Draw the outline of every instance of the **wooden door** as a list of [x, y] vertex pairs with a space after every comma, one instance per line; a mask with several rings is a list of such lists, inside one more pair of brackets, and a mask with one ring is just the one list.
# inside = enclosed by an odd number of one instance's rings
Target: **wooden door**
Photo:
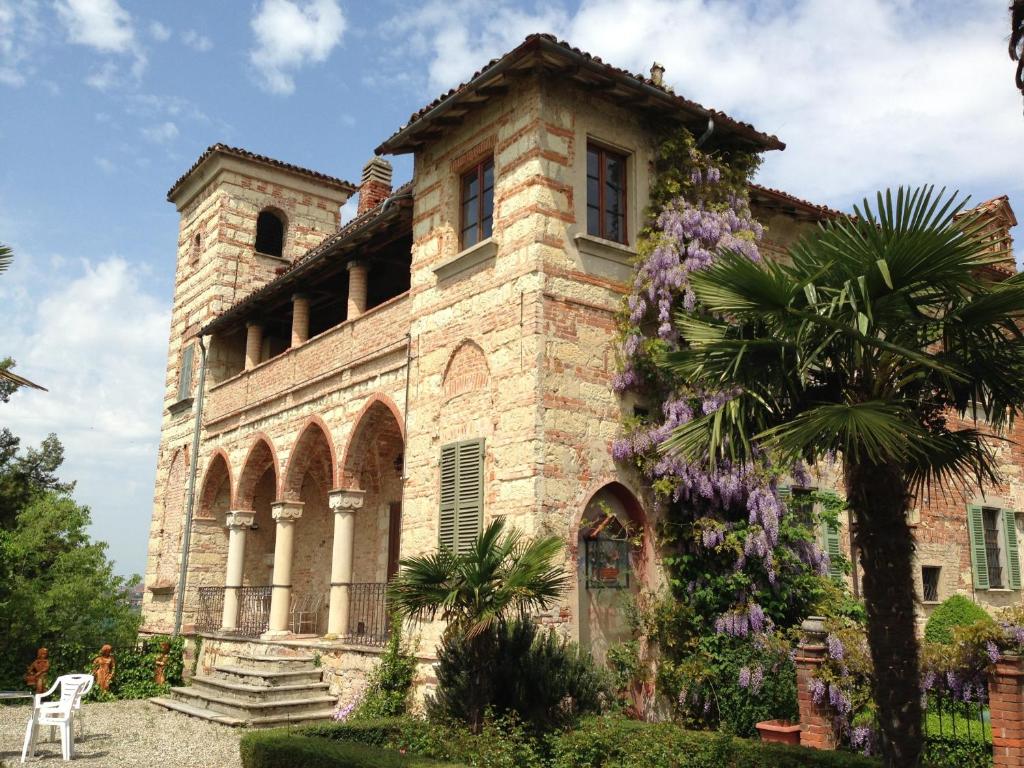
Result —
[[387, 581], [389, 581], [397, 574], [399, 566], [400, 541], [401, 533], [401, 502], [394, 502], [390, 504], [389, 517], [388, 542]]

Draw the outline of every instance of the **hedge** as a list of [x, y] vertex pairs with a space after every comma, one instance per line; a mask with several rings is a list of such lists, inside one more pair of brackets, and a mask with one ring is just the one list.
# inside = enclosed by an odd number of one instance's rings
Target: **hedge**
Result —
[[243, 768], [352, 768], [466, 768], [461, 764], [445, 763], [415, 755], [406, 755], [353, 741], [335, 741], [285, 730], [274, 730], [248, 733], [242, 737], [240, 748]]
[[[469, 737], [463, 732], [409, 718], [353, 723], [335, 723], [306, 727], [290, 733], [272, 732], [249, 734], [243, 740], [243, 768], [291, 768], [298, 765], [311, 768], [362, 768], [366, 766], [487, 766], [494, 759], [496, 764], [532, 768], [880, 768], [880, 761], [844, 751], [833, 752], [765, 744], [755, 740], [736, 738], [720, 733], [687, 731], [669, 723], [647, 723], [611, 716], [588, 718], [572, 731], [552, 734], [531, 749], [510, 742], [505, 749], [495, 741], [501, 737], [493, 730], [480, 737]], [[424, 757], [399, 756], [395, 747], [424, 751], [463, 763], [439, 763]]]

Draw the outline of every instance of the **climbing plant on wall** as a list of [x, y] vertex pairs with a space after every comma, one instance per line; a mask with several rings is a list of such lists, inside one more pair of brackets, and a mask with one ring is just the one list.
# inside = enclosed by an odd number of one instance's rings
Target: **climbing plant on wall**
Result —
[[620, 317], [620, 369], [614, 383], [619, 393], [636, 393], [640, 406], [612, 447], [615, 459], [633, 465], [649, 482], [663, 510], [659, 544], [668, 579], [668, 591], [646, 614], [643, 632], [659, 642], [663, 656], [660, 678], [664, 687], [692, 690], [679, 671], [692, 666], [703, 637], [723, 635], [714, 652], [727, 653], [776, 628], [792, 627], [837, 589], [826, 577], [829, 561], [816, 542], [815, 529], [819, 522], [814, 505], [788, 508], [779, 499], [780, 477], [793, 477], [799, 485], [811, 482], [802, 467], [776, 467], [765, 454], [759, 462], [739, 465], [688, 462], [658, 451], [673, 429], [698, 415], [713, 412], [731, 397], [731, 392], [698, 390], [668, 376], [656, 361], [681, 343], [673, 321], [678, 313], [702, 313], [689, 286], [689, 275], [712, 264], [722, 250], [731, 250], [758, 261], [763, 230], [749, 208], [748, 185], [761, 160], [758, 155], [734, 150], [703, 151], [688, 131], [675, 129], [660, 143], [646, 226], [640, 234], [634, 282]]

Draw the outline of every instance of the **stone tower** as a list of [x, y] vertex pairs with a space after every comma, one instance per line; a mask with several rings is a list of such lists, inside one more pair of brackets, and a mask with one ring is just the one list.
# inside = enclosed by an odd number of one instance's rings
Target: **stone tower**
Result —
[[[166, 631], [173, 628], [175, 596], [180, 565], [194, 413], [193, 407], [201, 354], [196, 338], [203, 325], [236, 301], [268, 282], [339, 227], [340, 208], [355, 190], [352, 184], [329, 176], [217, 143], [206, 150], [168, 192], [167, 198], [179, 211], [180, 219], [162, 422], [144, 599], [147, 630]], [[215, 349], [207, 361], [210, 374], [224, 365]]]

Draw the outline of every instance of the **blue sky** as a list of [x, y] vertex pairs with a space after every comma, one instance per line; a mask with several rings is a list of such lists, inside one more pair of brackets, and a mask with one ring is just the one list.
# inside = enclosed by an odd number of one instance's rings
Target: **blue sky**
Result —
[[[50, 387], [49, 393], [21, 392], [0, 409], [0, 421], [32, 444], [55, 431], [67, 446], [66, 478], [78, 480], [77, 498], [93, 508], [95, 536], [107, 540], [121, 573], [143, 571], [152, 500], [177, 230], [177, 213], [163, 196], [207, 145], [222, 141], [355, 181], [374, 147], [423, 105], [534, 31], [550, 31], [618, 66], [645, 72], [658, 59], [677, 92], [775, 133], [790, 145], [767, 159], [759, 181], [841, 209], [885, 184], [932, 182], [958, 188], [980, 200], [1006, 193], [1024, 220], [1024, 118], [1006, 52], [1007, 0], [764, 0], [603, 0], [533, 3], [426, 0], [422, 2], [323, 0], [146, 3], [121, 0], [0, 0], [0, 241], [15, 247], [16, 263], [0, 280], [0, 314], [5, 330], [0, 352], [17, 358], [20, 372]], [[412, 169], [406, 157], [396, 159], [396, 178], [406, 179]]]

